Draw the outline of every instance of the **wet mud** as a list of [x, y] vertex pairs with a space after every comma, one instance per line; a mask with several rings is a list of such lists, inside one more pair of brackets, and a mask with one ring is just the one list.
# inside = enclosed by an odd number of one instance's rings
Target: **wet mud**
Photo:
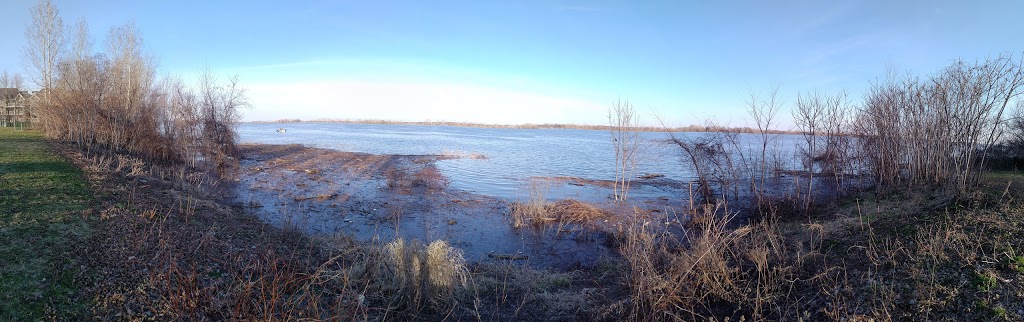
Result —
[[[538, 228], [513, 228], [508, 219], [509, 205], [517, 200], [505, 200], [451, 188], [447, 180], [434, 166], [435, 162], [452, 156], [424, 155], [379, 155], [310, 148], [299, 145], [253, 145], [242, 145], [241, 175], [234, 189], [235, 202], [263, 220], [278, 226], [300, 230], [309, 234], [348, 235], [364, 241], [384, 243], [399, 237], [427, 241], [443, 239], [462, 249], [467, 260], [474, 262], [490, 261], [523, 263], [536, 267], [563, 269], [593, 265], [604, 257], [616, 256], [608, 247], [612, 235], [622, 227], [622, 217], [613, 217], [585, 225], [554, 225]], [[610, 192], [603, 182], [561, 178], [536, 178], [546, 183], [548, 191], [561, 191], [560, 195], [591, 198], [587, 202], [613, 213], [622, 213], [607, 196]], [[652, 221], [665, 221], [671, 207], [667, 192], [640, 184], [634, 191], [639, 195], [650, 194], [638, 207], [628, 209], [630, 216], [650, 217]]]

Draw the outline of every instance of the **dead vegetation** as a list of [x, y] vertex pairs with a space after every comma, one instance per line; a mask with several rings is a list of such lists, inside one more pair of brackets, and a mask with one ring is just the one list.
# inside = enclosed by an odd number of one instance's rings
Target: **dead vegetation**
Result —
[[[1022, 244], [1022, 205], [1015, 203], [1008, 214], [1005, 209], [963, 205], [964, 200], [942, 199], [940, 190], [913, 195], [863, 198], [842, 206], [817, 213], [808, 222], [766, 220], [734, 228], [726, 227], [727, 216], [709, 216], [694, 223], [683, 240], [678, 240], [656, 223], [637, 221], [621, 233], [619, 252], [629, 264], [630, 297], [617, 304], [628, 311], [632, 319], [665, 320], [721, 319], [776, 320], [895, 320], [916, 319], [961, 320], [1014, 320], [1024, 317], [1022, 276], [1012, 263]], [[1003, 192], [987, 190], [988, 199]], [[920, 208], [932, 199], [935, 207]]]
[[[412, 169], [408, 169], [400, 167], [392, 167], [386, 170], [385, 175], [387, 189], [394, 190], [405, 193], [411, 193], [412, 190], [417, 188], [431, 190], [441, 190], [448, 186], [451, 182], [432, 164], [430, 165], [421, 165]], [[410, 170], [413, 171], [410, 175]]]
[[375, 285], [379, 290], [378, 295], [387, 296], [383, 300], [389, 311], [403, 311], [414, 315], [429, 309], [438, 312], [450, 312], [453, 306], [457, 304], [454, 296], [455, 292], [466, 287], [468, 272], [461, 251], [448, 245], [445, 241], [438, 240], [425, 245], [415, 240], [408, 242], [401, 237], [379, 248], [380, 264], [372, 269], [376, 276]]
[[514, 202], [509, 205], [509, 220], [514, 228], [521, 228], [528, 227], [539, 228], [549, 225], [555, 224], [559, 227], [564, 227], [571, 224], [581, 226], [591, 226], [598, 220], [612, 216], [606, 211], [580, 201], [571, 199], [550, 202], [545, 198], [550, 188], [549, 182], [541, 180], [535, 180], [530, 183], [529, 198], [522, 202]]
[[155, 58], [146, 52], [141, 33], [134, 22], [111, 28], [104, 44], [107, 51], [102, 53], [92, 52], [93, 40], [86, 21], [81, 20], [72, 28], [65, 28], [57, 8], [49, 1], [41, 1], [32, 10], [33, 21], [26, 33], [27, 38], [26, 57], [30, 59], [33, 79], [40, 89], [39, 94], [31, 97], [28, 108], [39, 118], [38, 128], [44, 130], [48, 137], [77, 144], [84, 151], [115, 151], [155, 163], [178, 164], [204, 168], [221, 176], [231, 176], [237, 168], [236, 125], [241, 118], [240, 110], [248, 106], [248, 100], [236, 76], [223, 83], [208, 70], [199, 76], [194, 87], [179, 79], [169, 76], [161, 79], [157, 76]]

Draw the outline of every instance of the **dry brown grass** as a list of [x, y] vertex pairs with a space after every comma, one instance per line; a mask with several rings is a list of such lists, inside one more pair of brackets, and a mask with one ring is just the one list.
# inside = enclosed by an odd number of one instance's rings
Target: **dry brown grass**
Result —
[[412, 182], [413, 186], [424, 187], [431, 189], [442, 189], [448, 186], [450, 182], [434, 165], [427, 165], [417, 171], [415, 174]]
[[515, 202], [510, 205], [510, 220], [515, 228], [530, 227], [541, 227], [548, 224], [556, 224], [562, 227], [571, 224], [575, 224], [585, 226], [594, 223], [596, 220], [609, 217], [609, 213], [593, 206], [573, 199], [567, 199], [551, 203], [530, 202], [526, 203]]
[[466, 286], [468, 273], [465, 260], [460, 250], [451, 246], [443, 240], [437, 240], [425, 246], [416, 240], [410, 241], [400, 238], [383, 246], [380, 251], [381, 260], [379, 266], [375, 268], [376, 282], [382, 294], [389, 294], [387, 310], [417, 314], [425, 309], [440, 311], [451, 310], [456, 301], [454, 295], [457, 290]]
[[608, 212], [574, 199], [567, 199], [554, 202], [548, 202], [546, 197], [551, 185], [548, 181], [536, 180], [530, 182], [529, 191], [529, 198], [525, 201], [511, 202], [508, 216], [513, 228], [533, 227], [538, 228], [551, 224], [557, 224], [560, 228], [571, 224], [575, 225], [586, 226], [595, 222], [599, 219], [610, 217]]
[[803, 235], [800, 239], [784, 236], [775, 220], [766, 220], [732, 229], [727, 226], [732, 217], [721, 213], [724, 206], [720, 204], [707, 210], [705, 215], [694, 218], [682, 241], [662, 226], [648, 222], [634, 221], [623, 233], [623, 240], [619, 251], [629, 264], [630, 272], [628, 278], [631, 294], [630, 317], [634, 319], [659, 320], [690, 320], [728, 317], [758, 319], [796, 319], [804, 317], [795, 291], [803, 268], [817, 259], [815, 243], [806, 241], [804, 236], [817, 236], [820, 241], [821, 225], [809, 225], [799, 228]]
[[413, 188], [422, 188], [430, 190], [440, 190], [445, 188], [451, 183], [434, 165], [425, 165], [416, 170], [413, 174], [407, 169], [396, 167], [387, 169], [384, 173], [388, 189], [394, 190], [405, 193], [409, 193]]
[[365, 277], [352, 277], [346, 268], [367, 258], [366, 251], [349, 240], [334, 240], [330, 249], [318, 246], [320, 242], [288, 231], [275, 229], [209, 199], [205, 193], [177, 187], [201, 183], [187, 180], [204, 177], [181, 168], [177, 171], [141, 163], [135, 158], [102, 154], [86, 157], [70, 154], [82, 167], [87, 169], [100, 203], [96, 217], [91, 219], [95, 232], [87, 242], [81, 243], [78, 253], [94, 271], [80, 300], [91, 304], [91, 314], [94, 319], [140, 320], [274, 320], [299, 318], [324, 319], [335, 317], [365, 318], [372, 313], [363, 297]]

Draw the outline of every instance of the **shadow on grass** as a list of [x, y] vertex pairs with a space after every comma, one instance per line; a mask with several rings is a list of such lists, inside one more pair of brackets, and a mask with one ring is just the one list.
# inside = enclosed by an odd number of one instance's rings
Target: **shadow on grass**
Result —
[[0, 241], [0, 303], [0, 320], [17, 321], [52, 319], [73, 319], [86, 311], [86, 306], [75, 298], [79, 287], [87, 274], [77, 257], [76, 246], [90, 231], [89, 225], [82, 214], [93, 198], [82, 176], [82, 172], [55, 154], [39, 132], [0, 129]]

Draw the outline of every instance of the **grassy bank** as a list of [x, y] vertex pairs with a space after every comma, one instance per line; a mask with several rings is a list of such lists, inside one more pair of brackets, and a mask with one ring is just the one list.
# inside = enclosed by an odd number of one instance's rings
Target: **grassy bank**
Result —
[[62, 316], [82, 311], [83, 306], [74, 299], [83, 271], [75, 260], [73, 246], [90, 235], [90, 227], [83, 214], [92, 201], [91, 192], [80, 170], [51, 150], [41, 133], [34, 131], [20, 131], [9, 128], [0, 128], [0, 320], [15, 321], [37, 320], [54, 315]]

